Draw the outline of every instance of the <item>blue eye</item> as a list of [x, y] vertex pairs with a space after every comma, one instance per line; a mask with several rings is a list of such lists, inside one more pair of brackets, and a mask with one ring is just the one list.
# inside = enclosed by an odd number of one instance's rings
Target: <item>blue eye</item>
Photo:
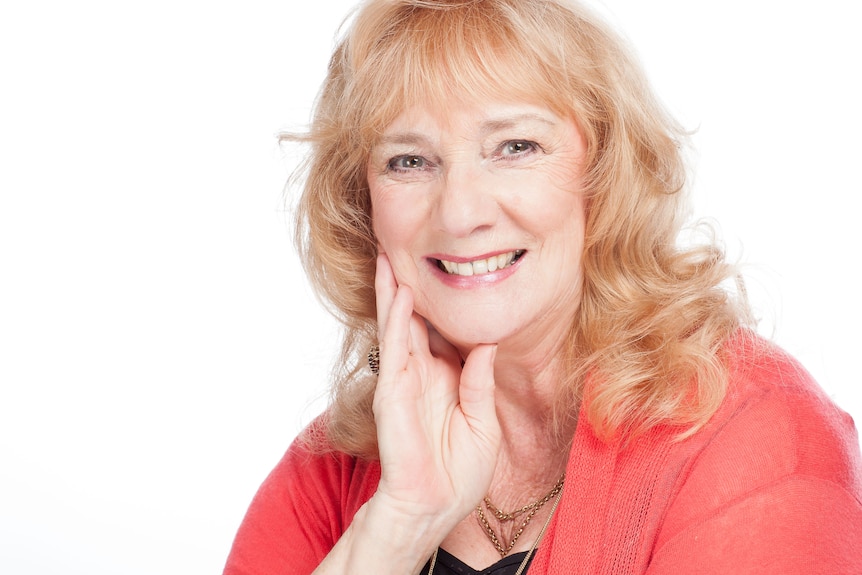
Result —
[[395, 170], [406, 170], [421, 169], [426, 167], [426, 161], [422, 156], [406, 155], [404, 156], [398, 156], [391, 159], [388, 163], [388, 168]]

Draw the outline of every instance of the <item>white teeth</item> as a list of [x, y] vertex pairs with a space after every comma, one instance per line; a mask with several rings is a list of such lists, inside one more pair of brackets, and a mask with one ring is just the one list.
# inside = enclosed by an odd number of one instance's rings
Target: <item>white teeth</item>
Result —
[[511, 252], [506, 254], [501, 254], [496, 256], [497, 262], [497, 268], [501, 269], [508, 266], [514, 258], [515, 252]]
[[440, 264], [449, 274], [463, 276], [470, 276], [488, 273], [505, 268], [512, 264], [515, 259], [523, 254], [523, 250], [517, 250], [481, 260], [476, 260], [472, 262], [460, 263], [452, 262], [444, 260], [439, 260]]

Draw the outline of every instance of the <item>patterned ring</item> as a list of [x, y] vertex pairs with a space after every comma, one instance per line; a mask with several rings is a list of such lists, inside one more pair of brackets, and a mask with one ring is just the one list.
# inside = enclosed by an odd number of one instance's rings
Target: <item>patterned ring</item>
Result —
[[367, 355], [368, 365], [372, 373], [376, 375], [379, 373], [379, 367], [380, 363], [379, 356], [379, 345], [373, 345], [370, 349]]

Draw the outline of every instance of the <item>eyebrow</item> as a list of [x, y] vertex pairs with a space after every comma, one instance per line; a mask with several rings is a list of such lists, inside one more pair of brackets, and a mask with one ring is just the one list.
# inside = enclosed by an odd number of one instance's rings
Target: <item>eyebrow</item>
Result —
[[515, 127], [524, 122], [539, 122], [552, 127], [556, 125], [553, 121], [543, 115], [532, 113], [525, 113], [510, 117], [495, 119], [491, 119], [482, 123], [481, 128], [482, 135], [486, 136], [495, 132]]
[[[533, 113], [525, 113], [513, 116], [496, 119], [490, 119], [483, 122], [480, 127], [480, 133], [483, 138], [496, 132], [516, 127], [520, 124], [526, 122], [538, 122], [553, 127], [557, 124], [550, 119], [542, 115]], [[377, 145], [418, 145], [427, 144], [431, 141], [425, 135], [415, 132], [400, 132], [382, 136]]]
[[400, 145], [408, 145], [425, 144], [429, 143], [429, 139], [425, 136], [419, 133], [413, 132], [406, 132], [382, 136], [377, 145], [395, 144]]

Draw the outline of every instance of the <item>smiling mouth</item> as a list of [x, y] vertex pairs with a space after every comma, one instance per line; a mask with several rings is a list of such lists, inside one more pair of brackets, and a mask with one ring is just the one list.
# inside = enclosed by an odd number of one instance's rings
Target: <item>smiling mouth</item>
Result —
[[437, 259], [436, 264], [438, 268], [450, 275], [467, 276], [479, 275], [496, 271], [509, 267], [522, 257], [526, 250], [520, 249], [490, 257], [485, 259], [476, 260], [469, 262], [453, 262]]

